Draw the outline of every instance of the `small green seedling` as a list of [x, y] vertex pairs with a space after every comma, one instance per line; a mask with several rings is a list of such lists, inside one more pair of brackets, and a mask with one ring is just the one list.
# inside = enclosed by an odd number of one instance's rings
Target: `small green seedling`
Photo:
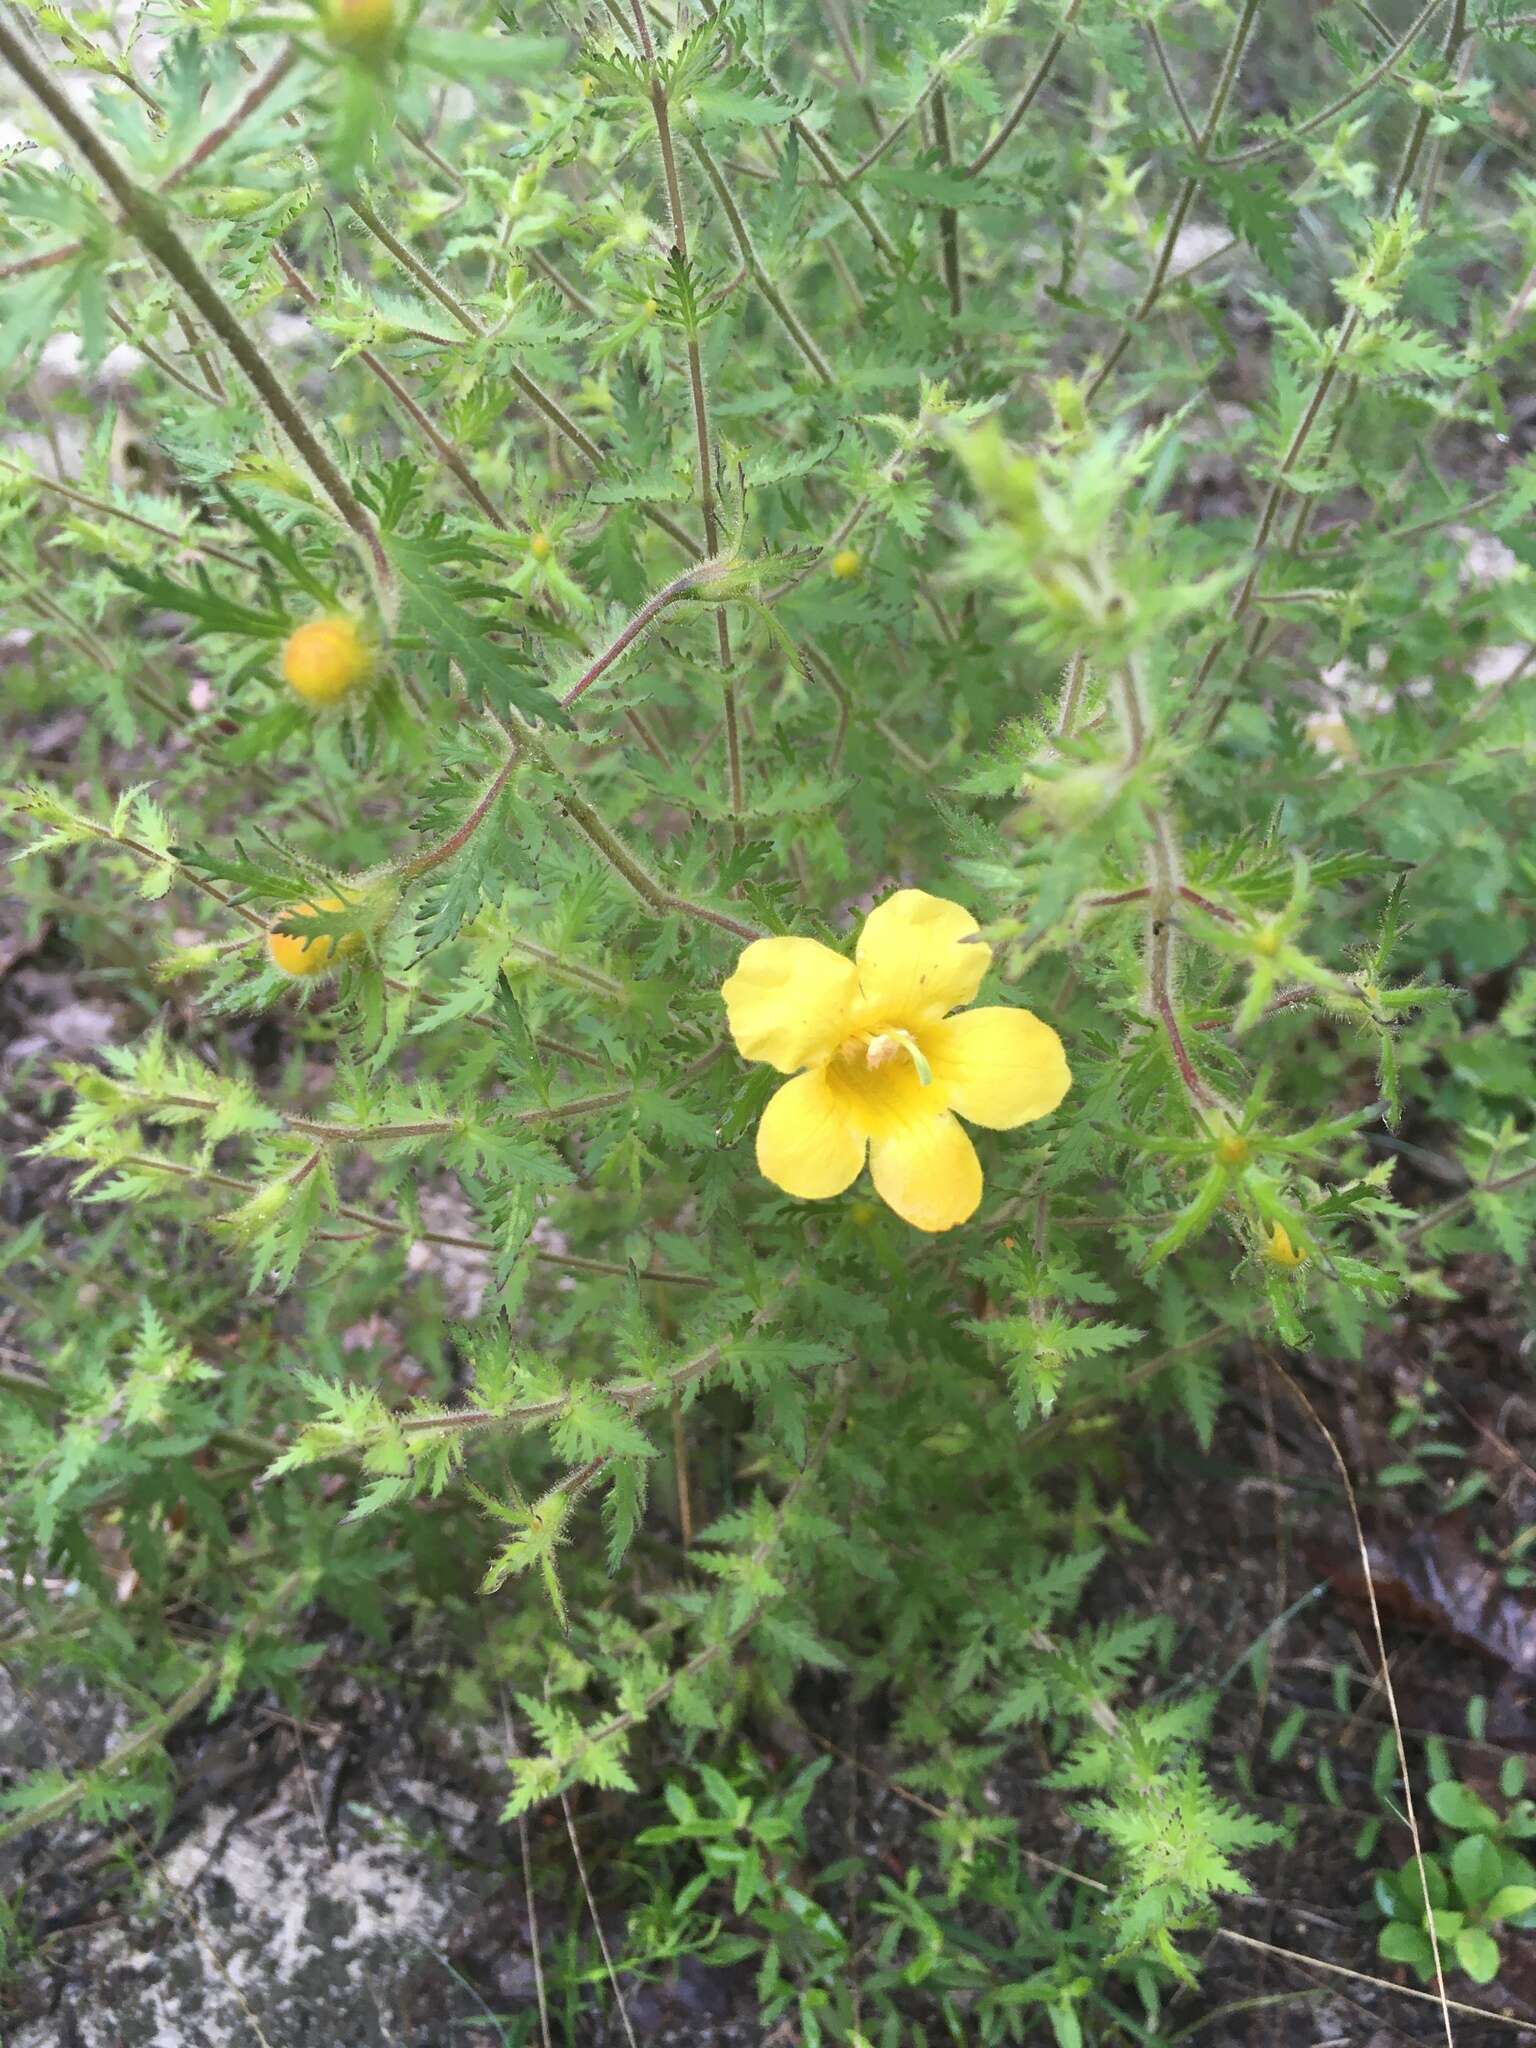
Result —
[[[1407, 1964], [1424, 1984], [1436, 1976], [1431, 1921], [1443, 1970], [1457, 1969], [1480, 1985], [1493, 1981], [1502, 1966], [1500, 1936], [1506, 1929], [1536, 1927], [1536, 1865], [1513, 1844], [1536, 1837], [1536, 1804], [1524, 1797], [1515, 1798], [1502, 1818], [1470, 1787], [1451, 1779], [1430, 1787], [1427, 1803], [1448, 1839], [1434, 1854], [1411, 1859], [1399, 1870], [1374, 1872], [1374, 1900], [1387, 1922], [1378, 1935], [1378, 1952], [1384, 1959]], [[1518, 1791], [1525, 1775], [1516, 1759], [1503, 1775], [1507, 1794]]]

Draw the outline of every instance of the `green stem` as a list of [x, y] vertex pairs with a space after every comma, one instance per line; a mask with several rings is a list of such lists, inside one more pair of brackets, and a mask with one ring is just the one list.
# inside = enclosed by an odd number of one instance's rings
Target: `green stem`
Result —
[[[939, 228], [943, 270], [952, 318], [958, 320], [963, 310], [963, 284], [960, 260], [957, 209], [951, 206], [940, 209]], [[953, 167], [953, 154], [946, 101], [943, 89], [939, 87], [934, 90], [931, 104], [934, 138], [942, 165], [947, 171]]]
[[517, 765], [519, 751], [514, 747], [509, 753], [484, 793], [458, 828], [437, 845], [398, 865], [394, 871], [402, 882], [414, 881], [454, 858], [470, 840], [491, 812]]
[[[361, 195], [354, 195], [349, 202], [352, 212], [419, 286], [436, 300], [465, 332], [480, 340], [490, 339], [489, 333], [473, 312], [440, 282], [433, 271], [395, 234]], [[594, 469], [601, 469], [605, 460], [601, 449], [558, 401], [515, 362], [507, 360], [505, 371], [516, 387]], [[695, 559], [700, 551], [694, 539], [657, 507], [645, 507], [645, 516]]]
[[1172, 67], [1164, 42], [1155, 22], [1149, 20], [1146, 24], [1146, 32], [1180, 122], [1189, 141], [1195, 148], [1199, 148], [1199, 130], [1189, 109]]
[[1435, 15], [1446, 4], [1446, 0], [1429, 0], [1418, 17], [1390, 48], [1373, 70], [1317, 113], [1280, 136], [1222, 157], [1208, 158], [1209, 167], [1218, 169], [1252, 164], [1282, 152], [1329, 123], [1391, 74], [1399, 61]]
[[[404, 1223], [349, 1204], [337, 1204], [333, 1214], [374, 1233], [497, 1257], [503, 1248], [493, 1241], [452, 1233], [414, 1229]], [[261, 1191], [258, 1183], [210, 1169], [199, 1169], [153, 1155], [126, 1155], [118, 1164], [135, 1170], [160, 1172], [174, 1178], [223, 1187], [247, 1197]], [[536, 1262], [600, 1276], [625, 1276], [633, 1269], [627, 1264], [593, 1259], [534, 1246]], [[709, 1289], [714, 1283], [706, 1277], [680, 1273], [667, 1268], [652, 1266], [638, 1270], [638, 1277], [658, 1283]], [[355, 1242], [356, 1232], [316, 1231], [316, 1241], [344, 1243]], [[263, 1459], [270, 1456], [273, 1447], [247, 1437], [245, 1447], [255, 1442]], [[221, 1432], [221, 1437], [231, 1441], [240, 1437], [240, 1432]]]
[[[901, 268], [901, 256], [858, 192], [855, 182], [840, 168], [820, 134], [797, 113], [792, 113], [788, 125], [796, 140], [814, 160], [832, 187], [853, 213], [886, 263], [894, 269]], [[753, 69], [780, 103], [792, 102], [793, 96], [785, 92], [764, 65], [754, 64]], [[721, 0], [699, 0], [704, 13], [712, 23], [720, 21], [722, 12]], [[836, 245], [828, 244], [829, 256]]]
[[[375, 352], [364, 348], [358, 351], [358, 359], [380, 382], [489, 523], [506, 532], [509, 524], [481, 487], [460, 451], [451, 443]], [[319, 298], [279, 245], [274, 242], [271, 253], [287, 285], [311, 310], [321, 305]]]
[[[633, 616], [559, 701], [567, 708], [585, 694], [644, 633], [662, 611], [691, 592], [729, 573], [732, 564], [712, 559], [682, 573], [653, 595]], [[414, 880], [456, 857], [490, 813], [518, 762], [519, 750], [514, 744], [490, 785], [461, 825], [444, 841], [396, 867], [395, 872], [404, 881]]]
[[243, 570], [248, 566], [239, 556], [215, 545], [201, 540], [194, 534], [184, 534], [130, 511], [111, 501], [93, 496], [72, 485], [44, 476], [0, 455], [0, 466], [51, 494], [149, 533], [175, 546], [191, 550]]
[[943, 81], [948, 71], [964, 62], [976, 45], [977, 36], [969, 32], [940, 62], [930, 74], [912, 106], [879, 135], [876, 141], [847, 175], [850, 184], [859, 180], [884, 157], [925, 108], [942, 96]]
[[190, 153], [160, 181], [159, 190], [164, 192], [172, 189], [220, 149], [285, 80], [298, 62], [300, 54], [298, 46], [290, 44], [267, 70], [255, 79], [224, 121], [218, 124], [203, 137]]
[[[1231, 640], [1236, 626], [1253, 600], [1262, 561], [1285, 491], [1288, 471], [1293, 470], [1338, 375], [1340, 359], [1363, 318], [1353, 309], [1345, 320], [1263, 508], [1250, 567], [1233, 608], [1230, 627], [1206, 654], [1175, 725], [1182, 723]], [[1430, 130], [1433, 108], [1421, 107], [1403, 154], [1386, 212], [1394, 214], [1409, 192]], [[1234, 679], [1214, 707], [1204, 729], [1204, 740], [1211, 740], [1264, 646], [1270, 623], [1261, 615], [1253, 628]], [[1443, 62], [1451, 65], [1468, 33], [1465, 0], [1455, 0], [1443, 48]], [[1302, 498], [1284, 547], [1293, 553], [1304, 539], [1321, 497]], [[1353, 377], [1335, 411], [1328, 446], [1332, 450], [1358, 398], [1361, 383]]]
[[[349, 202], [352, 212], [421, 288], [434, 298], [467, 333], [482, 341], [489, 338], [487, 330], [472, 311], [440, 282], [433, 271], [395, 234], [361, 195], [354, 195]], [[513, 361], [505, 363], [507, 375], [528, 400], [573, 444], [592, 467], [600, 468], [604, 459], [600, 448], [557, 400]]]

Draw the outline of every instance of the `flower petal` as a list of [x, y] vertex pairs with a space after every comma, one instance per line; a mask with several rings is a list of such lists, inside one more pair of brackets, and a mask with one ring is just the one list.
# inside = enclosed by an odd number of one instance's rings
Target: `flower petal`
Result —
[[898, 1134], [872, 1140], [870, 1154], [872, 1178], [880, 1197], [912, 1226], [928, 1232], [943, 1232], [969, 1219], [980, 1202], [983, 1184], [980, 1162], [970, 1138], [953, 1115], [943, 1112], [910, 1125]]
[[815, 940], [796, 937], [775, 937], [754, 941], [744, 950], [733, 973], [722, 986], [730, 1031], [742, 1056], [770, 1064], [784, 1074], [794, 1073], [813, 1058], [830, 1056], [842, 1038], [857, 986], [855, 965]]
[[913, 1028], [973, 999], [992, 959], [992, 948], [984, 943], [960, 943], [979, 929], [976, 920], [961, 906], [918, 890], [900, 890], [871, 912], [858, 939], [856, 954], [862, 1011], [870, 1021]]
[[923, 1031], [921, 1042], [936, 1084], [944, 1090], [950, 1107], [969, 1121], [989, 1129], [1011, 1129], [1048, 1114], [1060, 1104], [1072, 1081], [1061, 1040], [1055, 1030], [1027, 1010], [986, 1007], [941, 1020]]
[[787, 1193], [803, 1199], [824, 1199], [841, 1193], [855, 1180], [864, 1163], [866, 1139], [850, 1123], [843, 1107], [818, 1071], [799, 1075], [778, 1089], [770, 1100], [759, 1123], [756, 1144], [757, 1163], [764, 1176]]

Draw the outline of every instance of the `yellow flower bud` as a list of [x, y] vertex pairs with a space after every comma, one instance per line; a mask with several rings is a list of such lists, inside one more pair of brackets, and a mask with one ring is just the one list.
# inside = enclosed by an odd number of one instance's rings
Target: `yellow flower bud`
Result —
[[1239, 1168], [1247, 1164], [1251, 1156], [1251, 1147], [1244, 1137], [1236, 1133], [1229, 1133], [1220, 1140], [1216, 1149], [1218, 1161], [1229, 1168]]
[[1253, 951], [1264, 958], [1273, 959], [1278, 955], [1282, 944], [1282, 935], [1274, 925], [1266, 925], [1252, 935], [1250, 942]]
[[395, 31], [394, 0], [326, 0], [324, 12], [324, 35], [333, 48], [357, 55], [376, 53], [388, 43]]
[[1284, 1226], [1277, 1223], [1264, 1243], [1263, 1254], [1267, 1261], [1282, 1268], [1295, 1269], [1303, 1264], [1307, 1256], [1305, 1248], [1294, 1245]]
[[[274, 929], [268, 933], [267, 944], [272, 963], [284, 974], [292, 978], [311, 979], [328, 971], [334, 959], [337, 963], [357, 952], [364, 942], [361, 931], [352, 931], [337, 937], [321, 933], [306, 937], [298, 933], [286, 934]], [[353, 906], [340, 897], [332, 895], [286, 909], [278, 922], [314, 915], [343, 911]]]
[[552, 552], [552, 544], [545, 532], [539, 531], [534, 534], [530, 541], [530, 552], [534, 560], [541, 563], [547, 560]]
[[312, 621], [294, 631], [284, 645], [281, 663], [283, 677], [296, 694], [313, 705], [330, 705], [339, 702], [372, 674], [373, 657], [356, 623], [343, 615], [332, 615]]
[[833, 576], [840, 580], [849, 580], [857, 576], [862, 566], [861, 556], [857, 550], [850, 547], [839, 550], [833, 557], [830, 565]]

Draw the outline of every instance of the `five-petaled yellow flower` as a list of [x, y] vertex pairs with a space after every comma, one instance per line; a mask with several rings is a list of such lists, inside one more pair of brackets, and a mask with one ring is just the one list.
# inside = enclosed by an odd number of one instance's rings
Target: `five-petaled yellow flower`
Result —
[[815, 940], [792, 937], [765, 938], [749, 944], [722, 991], [732, 1035], [741, 1053], [793, 1077], [770, 1099], [757, 1131], [757, 1165], [772, 1183], [799, 1198], [824, 1199], [844, 1192], [869, 1160], [875, 1191], [906, 1221], [925, 1232], [945, 1231], [969, 1219], [981, 1199], [982, 1170], [974, 1147], [956, 1115], [989, 1129], [1011, 1129], [1047, 1115], [1061, 1103], [1072, 1078], [1056, 1031], [1026, 1010], [991, 1007], [950, 1015], [974, 999], [993, 956], [971, 914], [956, 904], [910, 888], [896, 893], [868, 915], [851, 962]]

